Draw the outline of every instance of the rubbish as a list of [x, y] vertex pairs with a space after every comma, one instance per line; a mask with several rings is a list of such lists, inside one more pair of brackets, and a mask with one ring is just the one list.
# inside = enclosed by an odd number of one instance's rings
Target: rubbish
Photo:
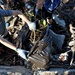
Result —
[[70, 63], [70, 67], [69, 68], [73, 65], [75, 52], [75, 38], [74, 40], [75, 32], [75, 27], [73, 27], [73, 24], [70, 24], [69, 27], [70, 27], [69, 31], [70, 31], [72, 37], [70, 38], [72, 38], [70, 42], [69, 43], [70, 49], [71, 47], [72, 55]]
[[[19, 17], [12, 17], [9, 24], [10, 24], [8, 28], [8, 23], [6, 26], [10, 36], [4, 37], [5, 38], [18, 47], [28, 51], [28, 53], [26, 53], [26, 56], [31, 64], [31, 66], [28, 62], [26, 63], [24, 63], [25, 61], [17, 55], [17, 53], [5, 47], [4, 46], [0, 47], [1, 48], [0, 55], [0, 64], [5, 65], [21, 65], [25, 66], [25, 68], [30, 65], [30, 67], [29, 69], [35, 70], [40, 69], [44, 69], [46, 70], [50, 68], [50, 71], [53, 68], [54, 71], [54, 67], [55, 68], [57, 68], [61, 70], [60, 68], [64, 68], [69, 69], [72, 65], [75, 69], [75, 61], [74, 57], [75, 49], [75, 19], [74, 21], [75, 15], [75, 10], [74, 12], [75, 6], [75, 1], [73, 0], [61, 0], [64, 2], [60, 4], [60, 6], [55, 10], [57, 11], [53, 11], [53, 16], [52, 14], [53, 19], [49, 20], [48, 18], [47, 21], [48, 25], [47, 26], [45, 19], [44, 21], [43, 17], [39, 19], [39, 18], [37, 19], [32, 11], [33, 11], [36, 4], [34, 3], [37, 3], [33, 0], [26, 3], [25, 8], [26, 6], [24, 14], [28, 17], [29, 20], [34, 21], [36, 20], [38, 22], [37, 26], [39, 27], [35, 30], [35, 32], [30, 31], [27, 26]], [[14, 6], [13, 9], [18, 8]], [[38, 17], [41, 17], [40, 13]], [[56, 71], [53, 72], [56, 72], [55, 74], [57, 74], [57, 72]], [[67, 35], [69, 34], [70, 36]], [[41, 11], [40, 12], [41, 14]], [[24, 25], [25, 24], [25, 27]], [[71, 28], [68, 28], [69, 27]]]
[[63, 61], [67, 61], [68, 59], [68, 54], [66, 53], [61, 53], [59, 57], [59, 60]]
[[75, 44], [75, 40], [73, 40], [69, 42], [69, 46], [74, 46]]
[[52, 30], [49, 30], [50, 34], [52, 37], [54, 43], [58, 48], [60, 51], [62, 49], [62, 45], [63, 45], [65, 39], [65, 35], [62, 35], [54, 33]]
[[55, 14], [52, 14], [52, 17], [56, 22], [58, 24], [64, 28], [66, 28], [66, 24], [65, 21], [57, 17], [59, 16]]
[[[46, 33], [42, 39], [42, 40], [37, 43], [39, 44], [36, 44], [36, 47], [33, 53], [28, 57], [29, 61], [31, 61], [34, 65], [35, 63], [35, 66], [41, 69], [45, 69], [49, 68], [50, 57], [52, 49], [52, 39], [49, 33], [49, 32], [46, 31]], [[39, 63], [40, 63], [40, 64], [39, 65]]]

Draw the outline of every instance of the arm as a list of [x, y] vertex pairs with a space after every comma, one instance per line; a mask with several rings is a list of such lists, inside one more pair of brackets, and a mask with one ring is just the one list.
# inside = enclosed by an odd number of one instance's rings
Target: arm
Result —
[[[2, 10], [1, 8], [0, 13], [1, 16], [6, 16], [17, 15], [21, 18], [27, 23], [31, 22], [19, 11], [15, 10]], [[5, 39], [0, 36], [0, 43], [1, 43], [9, 48], [13, 50], [16, 50], [16, 47], [11, 43]]]
[[[13, 16], [17, 15], [25, 21], [28, 25], [30, 30], [32, 30], [36, 29], [35, 23], [29, 21], [23, 14], [21, 14], [23, 13], [17, 10], [4, 10], [0, 9], [0, 16], [8, 16], [15, 15]], [[1, 37], [0, 38], [0, 43], [1, 43], [10, 48], [14, 50], [17, 48], [14, 46], [9, 42]]]
[[17, 15], [18, 16], [28, 24], [30, 21], [25, 17], [27, 16], [23, 15], [23, 13], [17, 10], [6, 10], [0, 9], [0, 16], [12, 16], [12, 15], [16, 16]]
[[37, 9], [41, 9], [43, 5], [45, 0], [38, 0], [36, 6]]
[[26, 52], [27, 54], [28, 52], [29, 51], [18, 48], [18, 50], [13, 44], [9, 42], [5, 39], [0, 36], [0, 43], [1, 43], [7, 47], [17, 52], [19, 56], [26, 60], [28, 60], [26, 56]]
[[27, 17], [23, 15], [23, 13], [17, 10], [12, 10], [12, 14], [15, 15], [17, 15], [28, 24], [30, 30], [34, 31], [36, 28], [36, 24], [33, 22], [30, 21], [26, 18]]
[[[14, 10], [0, 10], [0, 16], [6, 16], [17, 15], [25, 21], [28, 25], [30, 30], [32, 30], [36, 29], [36, 27], [35, 23], [29, 21], [20, 11]], [[15, 51], [23, 58], [27, 60], [25, 54], [27, 51], [25, 50], [19, 49], [21, 48], [16, 48], [16, 46], [15, 46], [11, 43], [5, 39], [0, 36], [0, 43], [1, 43], [7, 47]]]
[[30, 30], [35, 30], [36, 28], [36, 24], [35, 23], [28, 20], [24, 14], [23, 16], [23, 13], [17, 10], [4, 10], [0, 9], [0, 16], [10, 16], [14, 15], [15, 17], [17, 15], [18, 16], [28, 24]]
[[14, 50], [18, 49], [11, 43], [5, 39], [0, 36], [0, 43], [13, 50]]
[[25, 15], [23, 15], [23, 13], [17, 10], [11, 10], [13, 15], [17, 16], [16, 15], [18, 16], [28, 24], [29, 24], [30, 21], [27, 19]]

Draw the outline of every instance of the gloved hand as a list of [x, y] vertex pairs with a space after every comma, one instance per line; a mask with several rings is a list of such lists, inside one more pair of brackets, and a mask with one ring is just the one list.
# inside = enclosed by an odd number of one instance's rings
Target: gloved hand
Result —
[[29, 22], [28, 25], [30, 30], [34, 31], [35, 29], [36, 31], [36, 24], [33, 22]]
[[22, 59], [28, 60], [26, 56], [26, 53], [30, 52], [19, 48], [16, 50], [16, 51], [20, 57], [24, 58]]

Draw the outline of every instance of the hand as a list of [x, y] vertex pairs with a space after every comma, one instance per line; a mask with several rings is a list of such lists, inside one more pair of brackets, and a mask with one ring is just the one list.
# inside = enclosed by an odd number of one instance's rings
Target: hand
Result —
[[20, 57], [24, 58], [22, 59], [28, 60], [26, 56], [26, 53], [30, 52], [19, 48], [16, 50], [16, 51]]
[[30, 22], [29, 24], [28, 22], [29, 29], [33, 31], [36, 30], [36, 24], [34, 22]]

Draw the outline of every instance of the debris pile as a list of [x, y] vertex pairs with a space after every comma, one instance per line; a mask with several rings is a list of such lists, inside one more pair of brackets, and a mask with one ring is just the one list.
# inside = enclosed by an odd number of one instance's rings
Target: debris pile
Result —
[[[75, 68], [74, 50], [75, 46], [74, 47], [75, 43], [75, 24], [74, 26], [75, 20], [75, 0], [62, 0], [62, 1], [59, 7], [53, 12], [52, 19], [50, 20], [52, 28], [46, 23], [46, 25], [45, 25], [39, 20], [34, 16], [32, 10], [33, 12], [36, 1], [29, 1], [33, 4], [31, 5], [35, 4], [34, 5], [32, 8], [27, 6], [29, 5], [27, 3], [26, 6], [26, 13], [23, 13], [30, 19], [31, 17], [31, 20], [36, 22], [37, 24], [37, 28], [34, 32], [29, 30], [28, 26], [26, 25], [28, 24], [24, 25], [25, 23], [18, 17], [11, 17], [11, 20], [9, 22], [10, 24], [8, 28], [7, 26], [7, 29], [9, 33], [9, 35], [5, 37], [7, 39], [15, 45], [16, 45], [16, 47], [22, 48], [30, 52], [27, 55], [27, 57], [28, 61], [26, 61], [19, 57], [14, 51], [10, 50], [2, 45], [0, 47], [0, 64], [7, 65], [23, 65], [27, 66], [32, 64], [31, 68], [34, 70], [41, 69], [48, 69], [52, 67], [57, 67], [61, 68], [60, 67], [69, 69], [70, 68]], [[44, 22], [45, 22], [44, 19], [40, 19]], [[13, 23], [11, 22], [13, 19]], [[30, 63], [30, 64], [27, 63], [31, 62]], [[9, 36], [11, 37], [8, 37]]]

